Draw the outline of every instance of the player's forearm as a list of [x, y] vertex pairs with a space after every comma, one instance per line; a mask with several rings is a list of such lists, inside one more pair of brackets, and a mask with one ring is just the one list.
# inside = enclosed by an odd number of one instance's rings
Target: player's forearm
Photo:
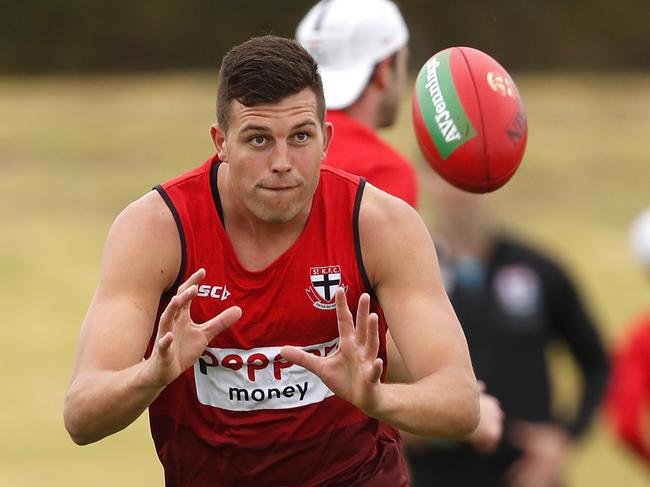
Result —
[[147, 369], [147, 360], [120, 371], [95, 371], [77, 376], [70, 385], [66, 396], [64, 408], [64, 420], [66, 429], [74, 442], [80, 445], [92, 443], [121, 430], [136, 420], [159, 394], [163, 388], [153, 382]]
[[453, 371], [440, 371], [414, 383], [408, 384], [381, 384], [382, 389], [376, 409], [368, 414], [378, 419], [405, 431], [424, 436], [464, 439], [476, 428], [479, 418], [479, 393], [476, 381], [472, 375]]

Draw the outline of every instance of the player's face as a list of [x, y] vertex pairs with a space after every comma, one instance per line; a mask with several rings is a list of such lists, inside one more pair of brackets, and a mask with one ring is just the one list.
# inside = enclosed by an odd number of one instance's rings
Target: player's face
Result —
[[437, 175], [431, 175], [427, 180], [431, 183], [429, 187], [431, 189], [430, 193], [436, 206], [437, 214], [437, 225], [445, 233], [451, 233], [458, 237], [462, 237], [467, 243], [477, 240], [482, 239], [485, 234], [491, 232], [492, 221], [488, 208], [488, 201], [486, 195], [466, 192], [455, 187], [445, 181]]
[[228, 130], [225, 134], [217, 127], [213, 127], [213, 135], [220, 159], [229, 164], [229, 179], [235, 199], [257, 218], [268, 223], [288, 223], [302, 211], [308, 211], [319, 180], [321, 162], [331, 135], [331, 124], [323, 126], [318, 115], [316, 97], [312, 89], [306, 89], [275, 104], [264, 104], [248, 107], [233, 100]]
[[387, 91], [382, 101], [379, 112], [379, 127], [388, 127], [394, 124], [396, 119], [400, 100], [406, 86], [408, 73], [407, 74], [408, 46], [404, 46], [397, 54], [394, 61], [395, 65], [391, 67], [391, 81]]

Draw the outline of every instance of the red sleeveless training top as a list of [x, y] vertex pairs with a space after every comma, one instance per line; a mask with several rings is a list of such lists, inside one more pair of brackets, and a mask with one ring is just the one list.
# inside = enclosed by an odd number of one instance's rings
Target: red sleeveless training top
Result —
[[[344, 287], [354, 317], [360, 293], [371, 291], [361, 258], [358, 233], [358, 214], [365, 181], [341, 171], [323, 167], [306, 226], [294, 244], [263, 271], [252, 272], [241, 266], [224, 228], [221, 205], [216, 183], [219, 161], [213, 158], [200, 167], [156, 188], [173, 214], [180, 232], [182, 252], [181, 270], [174, 288], [203, 266], [207, 275], [190, 307], [193, 321], [204, 322], [231, 305], [240, 305], [244, 315], [236, 324], [216, 337], [195, 364], [170, 384], [149, 407], [151, 430], [168, 486], [397, 486], [408, 485], [406, 469], [400, 453], [400, 438], [347, 402], [334, 395], [318, 377], [304, 368], [285, 362], [279, 354], [282, 345], [297, 345], [321, 357], [335, 352], [339, 338], [333, 297], [337, 287]], [[371, 306], [380, 317], [380, 356], [386, 365], [386, 322], [375, 298]], [[170, 294], [161, 300], [161, 312], [170, 300]]]

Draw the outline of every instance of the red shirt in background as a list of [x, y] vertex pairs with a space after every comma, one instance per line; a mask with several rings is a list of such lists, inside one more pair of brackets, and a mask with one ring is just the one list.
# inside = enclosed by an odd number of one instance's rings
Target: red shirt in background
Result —
[[416, 172], [413, 166], [400, 154], [384, 141], [370, 128], [349, 116], [344, 111], [327, 111], [327, 120], [334, 125], [334, 136], [326, 158], [325, 163], [329, 165], [363, 177], [372, 185], [392, 195], [400, 198], [416, 208], [418, 191]]
[[[643, 442], [644, 432], [646, 438], [650, 435], [650, 431], [641, 432], [644, 414], [646, 418], [650, 415], [650, 313], [635, 322], [625, 340], [617, 349], [613, 357], [612, 370], [606, 404], [606, 412], [609, 420], [618, 436], [631, 447], [648, 462], [650, 462], [650, 447]], [[650, 428], [650, 424], [645, 424], [645, 428]]]

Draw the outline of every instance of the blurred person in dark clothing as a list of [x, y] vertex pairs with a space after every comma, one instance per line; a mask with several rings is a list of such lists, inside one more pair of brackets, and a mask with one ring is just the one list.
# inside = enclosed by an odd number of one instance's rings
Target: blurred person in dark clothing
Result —
[[[615, 349], [612, 361], [612, 375], [608, 390], [606, 408], [607, 418], [616, 435], [630, 448], [650, 465], [650, 310], [635, 318]], [[633, 253], [650, 277], [650, 208], [648, 208], [634, 220], [630, 230], [630, 242]]]
[[[434, 233], [444, 281], [452, 303], [466, 334], [475, 371], [489, 393], [498, 398], [505, 413], [504, 435], [496, 450], [490, 454], [479, 453], [470, 443], [408, 441], [408, 451], [414, 485], [420, 487], [429, 485], [460, 486], [556, 487], [561, 484], [562, 470], [573, 444], [588, 426], [601, 400], [608, 376], [607, 357], [595, 326], [574, 285], [563, 269], [551, 258], [503, 233], [492, 221], [482, 196], [458, 190], [437, 178], [433, 184], [439, 225]], [[547, 346], [557, 340], [566, 343], [582, 374], [582, 392], [575, 416], [568, 422], [558, 418], [552, 413], [548, 365], [545, 354]]]

